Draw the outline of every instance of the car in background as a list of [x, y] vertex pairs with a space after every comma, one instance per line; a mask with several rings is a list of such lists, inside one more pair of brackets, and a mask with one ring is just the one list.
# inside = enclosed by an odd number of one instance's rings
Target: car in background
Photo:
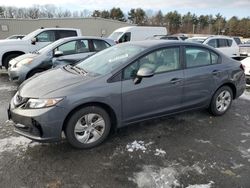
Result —
[[188, 38], [183, 36], [169, 35], [158, 35], [151, 37], [147, 38], [147, 40], [160, 40], [158, 39], [167, 40], [177, 40], [182, 41]]
[[[36, 74], [44, 71], [61, 64], [65, 64], [69, 63], [72, 64], [93, 54], [111, 46], [116, 43], [112, 40], [103, 38], [95, 37], [89, 37], [72, 37], [60, 39], [39, 50], [32, 53], [25, 54], [11, 60], [9, 65], [8, 72], [10, 80], [20, 83]], [[56, 58], [56, 61], [51, 59]]]
[[245, 71], [246, 83], [247, 87], [250, 87], [250, 57], [246, 57], [246, 58], [241, 61], [241, 62], [244, 67]]
[[208, 37], [203, 43], [213, 47], [217, 49], [226, 55], [233, 58], [238, 58], [240, 55], [239, 51], [239, 47], [233, 38], [225, 36], [210, 36], [212, 37]]
[[243, 43], [244, 44], [250, 44], [250, 40], [248, 40]]
[[20, 40], [21, 39], [13, 39], [9, 40], [3, 39], [5, 40], [0, 40], [0, 69], [3, 65], [6, 69], [8, 69], [10, 60], [16, 57], [26, 53], [32, 52], [41, 48], [59, 39], [67, 37], [77, 36], [81, 36], [81, 31], [80, 29], [68, 28], [42, 28], [34, 31], [28, 34]]
[[131, 41], [138, 41], [145, 40], [150, 37], [152, 37], [156, 35], [167, 35], [167, 31], [166, 27], [157, 27], [139, 26], [126, 26], [128, 27], [123, 27], [116, 30], [107, 38], [109, 38], [113, 40], [117, 43], [121, 43]]
[[193, 37], [186, 40], [188, 42], [196, 42], [208, 45], [215, 48], [223, 53], [228, 56], [234, 58], [238, 58], [240, 55], [239, 51], [239, 47], [233, 38], [225, 36], [215, 35], [214, 36], [204, 37]]
[[6, 38], [7, 39], [21, 39], [26, 36], [24, 35], [12, 35]]
[[250, 40], [249, 43], [240, 44], [239, 46], [240, 56], [250, 56]]
[[185, 40], [187, 42], [191, 42], [202, 43], [208, 38], [206, 37], [193, 37], [189, 38]]
[[239, 97], [245, 91], [245, 75], [241, 64], [233, 59], [226, 56], [214, 48], [199, 44], [177, 41], [155, 40], [146, 40], [144, 41], [129, 42], [113, 46], [95, 54], [75, 66], [69, 65], [50, 70], [43, 74], [36, 75], [21, 85], [10, 103], [8, 113], [10, 121], [14, 126], [17, 133], [34, 140], [44, 142], [61, 140], [62, 131], [71, 145], [78, 148], [90, 148], [96, 146], [104, 141], [112, 130], [141, 121], [196, 109], [208, 108], [213, 115], [218, 116], [225, 114], [230, 108], [233, 100]]

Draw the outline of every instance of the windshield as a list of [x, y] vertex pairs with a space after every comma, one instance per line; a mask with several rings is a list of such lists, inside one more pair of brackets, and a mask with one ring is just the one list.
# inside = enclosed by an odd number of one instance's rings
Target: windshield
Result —
[[85, 70], [87, 72], [103, 75], [110, 73], [115, 69], [124, 63], [128, 60], [136, 55], [145, 49], [144, 47], [135, 45], [127, 44], [123, 44], [121, 45], [116, 45], [112, 47], [106, 49], [90, 57], [76, 65], [78, 67]]
[[33, 38], [34, 37], [39, 33], [40, 29], [36, 30], [26, 35], [23, 39], [24, 40], [29, 40]]
[[114, 32], [107, 38], [110, 38], [114, 40], [118, 40], [119, 38], [123, 33], [124, 32]]
[[56, 47], [62, 43], [63, 39], [60, 39], [43, 47], [38, 50], [38, 53], [45, 53], [43, 52], [47, 53], [46, 52], [51, 50]]

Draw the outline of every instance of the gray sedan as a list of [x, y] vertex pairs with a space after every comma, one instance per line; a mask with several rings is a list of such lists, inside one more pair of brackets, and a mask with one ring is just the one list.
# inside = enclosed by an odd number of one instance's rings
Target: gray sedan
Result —
[[8, 113], [17, 133], [37, 141], [57, 141], [61, 139], [61, 133], [64, 132], [70, 144], [78, 148], [91, 148], [103, 142], [107, 137], [111, 130], [144, 120], [201, 108], [208, 108], [211, 113], [216, 116], [222, 115], [228, 111], [233, 100], [239, 97], [245, 89], [245, 77], [243, 68], [240, 63], [205, 45], [192, 43], [172, 41], [155, 41], [131, 42], [120, 44], [99, 52], [74, 66], [68, 65], [51, 70], [35, 76], [21, 85], [11, 101]]
[[63, 38], [35, 52], [22, 55], [14, 59], [9, 62], [10, 66], [8, 69], [9, 79], [21, 83], [26, 79], [31, 77], [35, 74], [49, 69], [56, 66], [64, 64], [73, 64], [78, 61], [92, 55], [97, 52], [116, 44], [115, 42], [109, 39], [102, 38], [96, 37], [71, 37], [67, 38]]

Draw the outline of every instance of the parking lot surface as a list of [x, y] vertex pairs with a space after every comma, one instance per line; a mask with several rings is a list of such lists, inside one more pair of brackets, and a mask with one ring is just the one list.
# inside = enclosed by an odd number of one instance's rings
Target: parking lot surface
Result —
[[6, 109], [11, 98], [15, 93], [17, 85], [8, 81], [8, 76], [5, 71], [0, 70], [0, 188], [11, 187], [48, 187], [52, 188], [67, 187], [85, 188], [98, 187], [116, 188], [125, 187], [165, 188], [172, 187], [204, 188], [215, 187], [240, 187], [249, 188], [250, 186], [250, 91], [246, 91], [240, 98], [234, 101], [231, 109], [223, 117], [212, 117], [206, 110], [190, 112], [173, 116], [140, 123], [133, 126], [123, 128], [116, 133], [111, 135], [105, 143], [96, 148], [85, 150], [78, 150], [73, 148], [65, 141], [58, 143], [43, 144], [34, 142], [18, 135], [13, 132], [13, 127], [8, 126]]

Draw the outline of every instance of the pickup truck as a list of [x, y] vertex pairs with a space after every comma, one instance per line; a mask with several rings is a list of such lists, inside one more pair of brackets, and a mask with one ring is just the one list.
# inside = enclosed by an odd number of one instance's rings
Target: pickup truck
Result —
[[20, 40], [21, 39], [0, 40], [0, 68], [4, 67], [3, 66], [7, 69], [9, 65], [9, 61], [14, 58], [20, 55], [31, 52], [36, 51], [49, 44], [61, 38], [76, 36], [81, 36], [81, 33], [80, 29], [68, 28], [42, 28], [34, 31], [30, 33]]

